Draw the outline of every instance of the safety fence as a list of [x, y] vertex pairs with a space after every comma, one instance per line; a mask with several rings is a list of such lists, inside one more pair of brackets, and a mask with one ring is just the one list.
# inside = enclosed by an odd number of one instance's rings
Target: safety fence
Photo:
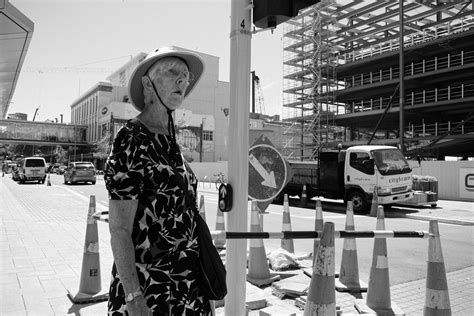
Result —
[[[307, 288], [295, 300], [295, 306], [300, 309], [304, 309], [304, 315], [341, 315], [340, 311], [336, 305], [335, 296], [336, 291], [356, 293], [367, 292], [366, 299], [355, 299], [354, 308], [360, 313], [382, 314], [386, 313], [398, 315], [404, 314], [395, 303], [391, 303], [386, 238], [420, 238], [429, 240], [428, 253], [426, 291], [424, 310], [424, 315], [451, 315], [451, 310], [437, 220], [430, 220], [429, 231], [394, 231], [385, 229], [384, 209], [375, 202], [377, 222], [375, 230], [361, 231], [355, 230], [352, 202], [347, 203], [345, 230], [334, 230], [334, 223], [323, 221], [321, 199], [316, 199], [315, 229], [311, 231], [292, 231], [288, 198], [285, 194], [283, 209], [282, 231], [264, 232], [258, 207], [254, 200], [251, 204], [251, 220], [250, 231], [240, 232], [225, 231], [224, 214], [217, 208], [216, 221], [216, 230], [210, 231], [218, 249], [225, 249], [225, 241], [229, 239], [249, 239], [246, 281], [259, 287], [269, 285], [273, 287], [273, 294], [280, 298], [285, 296], [285, 291], [273, 284], [280, 280], [279, 275], [269, 271], [269, 261], [262, 239], [281, 239], [283, 251], [294, 252], [292, 239], [314, 239], [312, 270], [304, 273], [309, 277]], [[97, 213], [95, 206], [95, 197], [91, 196], [87, 222], [87, 227], [80, 287], [78, 295], [68, 295], [74, 303], [89, 303], [95, 300], [105, 301], [108, 295], [101, 294], [100, 267], [98, 252], [97, 221], [108, 222], [108, 212]], [[355, 242], [359, 238], [374, 238], [373, 258], [368, 285], [359, 279], [357, 249]], [[339, 275], [335, 271], [335, 238], [343, 238], [344, 242]], [[199, 215], [205, 218], [204, 196], [201, 196]], [[215, 302], [215, 307], [224, 306], [224, 300]], [[255, 308], [265, 311], [266, 302]], [[273, 315], [268, 312], [264, 315]]]

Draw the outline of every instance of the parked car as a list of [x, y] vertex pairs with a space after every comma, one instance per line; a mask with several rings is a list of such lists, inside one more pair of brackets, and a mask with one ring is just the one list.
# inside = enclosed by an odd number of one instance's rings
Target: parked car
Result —
[[90, 162], [72, 162], [68, 164], [68, 165], [64, 173], [64, 183], [67, 184], [69, 183], [74, 184], [78, 182], [83, 182], [85, 183], [90, 182], [95, 185], [96, 181], [96, 171], [94, 165]]
[[19, 180], [22, 184], [28, 181], [37, 181], [40, 183], [44, 183], [46, 178], [46, 160], [42, 157], [26, 157], [21, 160], [19, 164]]

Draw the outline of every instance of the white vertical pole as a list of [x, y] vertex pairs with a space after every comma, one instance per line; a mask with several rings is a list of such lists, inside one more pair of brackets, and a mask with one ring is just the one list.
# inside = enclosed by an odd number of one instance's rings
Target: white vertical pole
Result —
[[[229, 163], [228, 167], [229, 175], [229, 182], [232, 186], [234, 194], [232, 210], [227, 215], [228, 231], [247, 231], [248, 205], [248, 166], [249, 132], [250, 81], [251, 30], [252, 29], [251, 20], [250, 0], [232, 0], [231, 4], [230, 59], [230, 114], [229, 137]], [[226, 261], [228, 293], [225, 300], [225, 315], [246, 315], [245, 301], [246, 283], [246, 259], [247, 239], [232, 239], [227, 241]]]

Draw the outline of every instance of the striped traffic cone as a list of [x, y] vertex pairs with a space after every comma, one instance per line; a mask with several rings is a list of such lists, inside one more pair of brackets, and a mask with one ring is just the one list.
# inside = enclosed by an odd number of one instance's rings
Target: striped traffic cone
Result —
[[[216, 222], [215, 229], [218, 231], [225, 231], [225, 227], [224, 216], [223, 212], [218, 208], [217, 209], [216, 218]], [[219, 250], [225, 249], [226, 241], [225, 239], [215, 239], [214, 241], [215, 247]]]
[[[359, 279], [359, 273], [356, 240], [355, 238], [344, 238], [342, 255], [339, 278], [336, 281], [336, 290], [340, 291], [359, 292], [363, 292], [367, 291], [367, 285]], [[347, 202], [345, 231], [355, 231], [353, 208], [352, 201]]]
[[430, 220], [429, 234], [430, 232], [427, 268], [426, 290], [424, 312], [424, 316], [440, 316], [451, 315], [451, 309], [446, 274], [439, 233], [438, 224], [437, 220]]
[[199, 213], [203, 220], [206, 221], [205, 207], [204, 200], [204, 195], [201, 195], [200, 198], [200, 200]]
[[[389, 273], [386, 238], [375, 238], [374, 240], [373, 257], [369, 280], [366, 302], [359, 299], [355, 301], [355, 306], [359, 313], [375, 313], [385, 315], [405, 315], [394, 303], [391, 303], [389, 277]], [[384, 213], [383, 205], [378, 207], [377, 217], [376, 230], [385, 230]]]
[[306, 185], [303, 185], [303, 186], [300, 202], [300, 207], [305, 208], [307, 204], [307, 190]]
[[373, 217], [377, 217], [378, 203], [378, 199], [377, 186], [374, 186], [373, 195], [371, 202], [370, 216]]
[[[261, 286], [269, 284], [279, 279], [279, 275], [271, 275], [270, 272], [265, 249], [264, 244], [262, 239], [252, 238], [249, 243], [249, 257], [248, 264], [247, 281], [257, 286]], [[251, 201], [251, 232], [262, 232], [261, 227], [259, 221], [259, 216], [258, 209], [256, 201]]]
[[313, 268], [313, 272], [308, 293], [307, 299], [304, 310], [304, 316], [313, 315], [336, 315], [336, 311], [335, 292], [334, 288], [335, 284], [335, 268], [334, 227], [334, 223], [330, 222], [325, 222], [320, 245], [317, 254], [316, 263]]
[[78, 293], [74, 296], [68, 289], [68, 296], [72, 302], [80, 304], [104, 301], [108, 299], [108, 291], [104, 294], [100, 294], [101, 290], [101, 282], [100, 263], [99, 246], [97, 222], [93, 216], [96, 211], [96, 207], [95, 196], [91, 194], [90, 199], [87, 221], [87, 224], [81, 274], [79, 289]]
[[[324, 222], [323, 221], [323, 216], [321, 199], [317, 197], [316, 202], [316, 209], [315, 222], [315, 226], [314, 230], [317, 231], [323, 231]], [[314, 238], [313, 249], [313, 267], [315, 263], [316, 256], [320, 242], [320, 238]]]
[[[282, 223], [282, 231], [292, 231], [291, 224], [290, 214], [289, 210], [288, 195], [284, 194], [283, 216]], [[282, 248], [290, 253], [294, 253], [294, 243], [293, 239], [281, 239], [281, 248]]]

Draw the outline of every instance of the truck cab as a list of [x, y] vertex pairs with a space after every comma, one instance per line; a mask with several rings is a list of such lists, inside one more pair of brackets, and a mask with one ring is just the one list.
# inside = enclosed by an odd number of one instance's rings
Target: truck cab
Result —
[[396, 147], [388, 146], [368, 146], [355, 146], [347, 148], [344, 158], [344, 200], [353, 202], [354, 212], [367, 211], [369, 203], [372, 199], [374, 188], [377, 190], [378, 203], [382, 205], [388, 205], [410, 199], [413, 195], [412, 188], [412, 171], [402, 153]]

